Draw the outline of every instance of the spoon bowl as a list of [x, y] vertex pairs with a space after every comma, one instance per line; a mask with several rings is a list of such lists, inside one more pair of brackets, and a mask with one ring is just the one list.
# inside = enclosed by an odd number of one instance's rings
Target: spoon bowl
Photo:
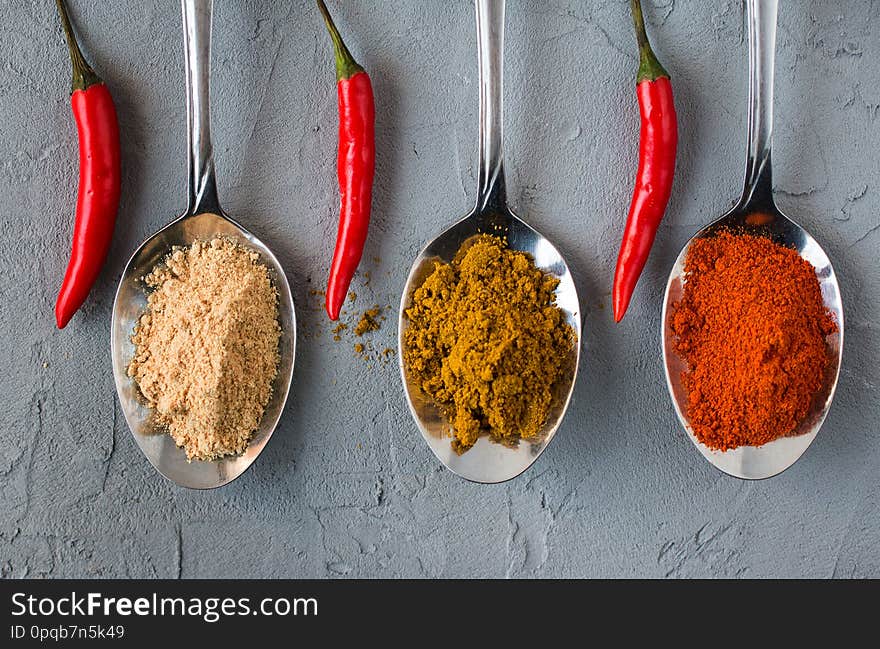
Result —
[[[572, 276], [564, 259], [552, 243], [514, 214], [507, 206], [502, 151], [502, 78], [504, 11], [504, 0], [476, 0], [477, 28], [480, 68], [480, 153], [477, 204], [473, 211], [440, 234], [423, 249], [412, 265], [401, 299], [398, 324], [398, 356], [402, 378], [410, 410], [425, 440], [435, 455], [447, 469], [468, 480], [480, 483], [498, 483], [514, 478], [532, 465], [550, 443], [561, 423], [571, 398], [580, 358], [581, 321], [578, 297]], [[449, 263], [477, 234], [498, 235], [506, 240], [509, 248], [531, 254], [537, 267], [560, 279], [555, 294], [557, 304], [576, 334], [567, 373], [554, 387], [556, 394], [546, 421], [536, 442], [522, 441], [514, 448], [491, 442], [488, 437], [481, 437], [472, 448], [460, 455], [452, 449], [449, 422], [441, 410], [422, 390], [409, 374], [404, 359], [403, 341], [408, 322], [405, 314], [415, 290], [433, 270], [436, 261]]]
[[[743, 196], [732, 210], [700, 231], [688, 241], [678, 256], [668, 278], [662, 313], [661, 335], [666, 381], [678, 417], [697, 449], [710, 463], [727, 474], [744, 479], [764, 479], [779, 474], [797, 461], [815, 439], [831, 405], [837, 383], [842, 356], [844, 324], [840, 290], [832, 264], [819, 243], [803, 228], [781, 212], [773, 201], [771, 159], [773, 87], [776, 25], [778, 0], [748, 0], [749, 60], [749, 89], [748, 152]], [[698, 239], [713, 236], [724, 230], [767, 237], [776, 243], [795, 250], [815, 268], [824, 304], [834, 317], [839, 330], [826, 338], [830, 364], [822, 388], [814, 399], [812, 409], [793, 433], [758, 447], [742, 446], [725, 451], [714, 450], [701, 443], [694, 434], [687, 415], [687, 395], [681, 380], [688, 367], [675, 350], [670, 318], [674, 305], [681, 300], [685, 282], [684, 263], [691, 244]]]
[[[551, 242], [507, 209], [489, 214], [475, 211], [453, 225], [428, 244], [413, 263], [401, 300], [398, 325], [398, 358], [410, 410], [425, 440], [436, 457], [452, 472], [470, 481], [481, 483], [498, 483], [514, 478], [534, 463], [550, 442], [561, 423], [571, 397], [579, 362], [581, 323], [578, 296], [571, 273], [564, 259]], [[452, 449], [449, 422], [441, 410], [421, 389], [410, 375], [404, 361], [403, 339], [408, 323], [404, 312], [410, 307], [413, 293], [433, 271], [435, 262], [449, 263], [468, 242], [480, 233], [491, 233], [505, 238], [510, 249], [528, 253], [534, 258], [536, 266], [558, 278], [559, 284], [555, 293], [557, 306], [565, 313], [567, 322], [575, 332], [575, 341], [568, 364], [569, 372], [555, 386], [556, 394], [546, 421], [536, 443], [522, 442], [515, 448], [510, 448], [481, 437], [471, 449], [460, 455]]]
[[[814, 440], [829, 410], [837, 384], [843, 346], [843, 314], [839, 285], [830, 260], [816, 240], [805, 230], [778, 210], [754, 212], [738, 207], [698, 232], [684, 247], [676, 260], [667, 283], [662, 312], [662, 332], [661, 337], [666, 381], [678, 417], [698, 451], [712, 464], [727, 474], [744, 479], [762, 479], [777, 475], [796, 462]], [[779, 438], [762, 446], [742, 446], [725, 451], [713, 450], [699, 441], [692, 430], [687, 415], [687, 394], [682, 383], [682, 373], [688, 369], [674, 348], [674, 335], [671, 329], [670, 317], [676, 303], [681, 300], [685, 282], [684, 263], [691, 244], [700, 238], [711, 237], [723, 230], [746, 233], [767, 237], [779, 244], [794, 249], [815, 268], [824, 304], [832, 314], [839, 330], [826, 339], [830, 363], [821, 392], [816, 396], [811, 410], [792, 435]]]
[[[227, 484], [243, 473], [250, 466], [266, 445], [281, 416], [290, 387], [294, 362], [296, 321], [291, 291], [282, 267], [270, 250], [250, 232], [223, 214], [205, 212], [197, 215], [184, 215], [152, 236], [133, 254], [122, 275], [113, 305], [111, 329], [111, 352], [115, 383], [124, 415], [138, 446], [159, 473], [181, 486], [196, 489], [209, 489]], [[279, 342], [279, 362], [271, 396], [259, 426], [243, 455], [223, 458], [212, 462], [198, 461], [188, 462], [184, 453], [162, 427], [156, 424], [153, 410], [147, 406], [134, 380], [128, 376], [127, 369], [136, 351], [130, 338], [137, 321], [146, 308], [146, 287], [142, 279], [176, 246], [188, 246], [197, 240], [209, 240], [217, 236], [223, 236], [250, 250], [258, 253], [278, 294], [278, 311], [281, 334]]]
[[[180, 486], [195, 489], [208, 489], [223, 486], [243, 474], [264, 448], [280, 419], [291, 384], [296, 342], [296, 318], [290, 287], [282, 267], [269, 248], [250, 232], [227, 216], [220, 207], [217, 195], [209, 112], [210, 88], [210, 49], [213, 0], [182, 0], [186, 63], [188, 156], [188, 207], [185, 213], [145, 241], [131, 257], [121, 277], [114, 301], [111, 328], [111, 354], [116, 388], [124, 415], [138, 446], [158, 472]], [[135, 351], [131, 336], [137, 321], [147, 306], [147, 287], [142, 279], [176, 247], [186, 247], [198, 240], [209, 241], [219, 235], [259, 254], [278, 295], [278, 317], [281, 330], [279, 342], [279, 361], [270, 399], [259, 425], [243, 454], [214, 461], [187, 461], [185, 453], [155, 420], [155, 412], [147, 406], [136, 384], [127, 371]]]

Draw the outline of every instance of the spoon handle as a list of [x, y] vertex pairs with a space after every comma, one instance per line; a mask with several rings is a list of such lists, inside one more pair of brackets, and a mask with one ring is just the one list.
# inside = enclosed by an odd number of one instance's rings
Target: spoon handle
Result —
[[505, 180], [503, 168], [502, 140], [503, 124], [503, 51], [505, 8], [505, 0], [476, 0], [476, 21], [478, 44], [480, 99], [480, 114], [479, 136], [480, 140], [477, 209], [478, 213], [489, 207], [503, 207], [506, 203]]
[[220, 208], [216, 188], [213, 148], [210, 132], [210, 55], [213, 0], [182, 0], [185, 48], [187, 125], [188, 129], [188, 195], [187, 214], [192, 215], [206, 212], [219, 213]]
[[771, 147], [773, 124], [773, 105], [775, 50], [778, 0], [747, 0], [747, 8], [749, 43], [749, 89], [748, 146], [744, 193], [740, 203], [740, 208], [763, 209], [773, 210], [774, 205], [772, 195]]

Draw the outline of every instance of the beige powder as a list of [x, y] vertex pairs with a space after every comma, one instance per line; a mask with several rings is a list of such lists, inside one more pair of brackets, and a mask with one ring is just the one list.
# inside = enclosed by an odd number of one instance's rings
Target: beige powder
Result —
[[159, 423], [165, 426], [177, 444], [184, 449], [189, 460], [210, 460], [243, 453], [262, 418], [277, 371], [280, 330], [278, 320], [277, 293], [258, 255], [225, 238], [216, 238], [208, 242], [196, 242], [188, 248], [177, 248], [144, 279], [152, 290], [148, 298], [148, 308], [140, 318], [131, 337], [137, 350], [127, 372], [137, 383], [148, 404], [155, 409]]

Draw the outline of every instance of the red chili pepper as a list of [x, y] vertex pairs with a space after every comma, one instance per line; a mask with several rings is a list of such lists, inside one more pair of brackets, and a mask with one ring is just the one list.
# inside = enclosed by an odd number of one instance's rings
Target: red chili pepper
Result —
[[334, 24], [323, 0], [316, 0], [334, 44], [337, 80], [339, 123], [337, 172], [341, 195], [340, 221], [327, 289], [325, 306], [331, 320], [337, 320], [350, 284], [361, 258], [368, 231], [375, 161], [374, 120], [374, 98], [369, 76], [350, 54]]
[[630, 0], [640, 54], [640, 64], [637, 79], [637, 91], [641, 120], [639, 162], [635, 187], [616, 267], [613, 290], [613, 312], [615, 321], [619, 322], [625, 314], [635, 287], [646, 262], [658, 228], [669, 201], [674, 174], [678, 132], [677, 121], [669, 75], [655, 57], [648, 41], [639, 0]]
[[57, 327], [63, 328], [86, 299], [104, 263], [111, 243], [120, 194], [120, 155], [117, 117], [112, 98], [106, 86], [84, 59], [74, 35], [64, 2], [56, 0], [68, 45], [73, 69], [71, 102], [79, 139], [79, 185], [71, 256], [55, 307]]

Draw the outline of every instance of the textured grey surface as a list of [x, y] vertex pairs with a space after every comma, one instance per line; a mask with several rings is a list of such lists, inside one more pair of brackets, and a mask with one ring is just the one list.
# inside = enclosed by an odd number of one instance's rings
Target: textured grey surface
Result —
[[[626, 321], [615, 327], [608, 306], [612, 271], [636, 162], [635, 49], [625, 2], [509, 1], [505, 84], [508, 181], [515, 209], [557, 243], [573, 268], [586, 314], [582, 369], [567, 418], [552, 446], [529, 472], [512, 482], [491, 487], [468, 484], [439, 467], [409, 417], [395, 362], [366, 362], [354, 355], [349, 331], [336, 343], [313, 289], [323, 288], [335, 232], [335, 95], [330, 44], [312, 2], [216, 1], [213, 112], [221, 202], [276, 251], [294, 288], [301, 325], [294, 385], [281, 426], [254, 467], [231, 486], [212, 492], [183, 491], [158, 476], [136, 448], [117, 405], [109, 361], [109, 323], [113, 289], [128, 256], [145, 237], [184, 209], [184, 89], [179, 7], [174, 1], [71, 2], [86, 52], [116, 97], [123, 137], [123, 198], [110, 260], [87, 305], [61, 333], [53, 325], [54, 298], [66, 263], [76, 185], [76, 145], [68, 101], [69, 65], [53, 3], [3, 1], [0, 160], [3, 190], [0, 194], [0, 368], [0, 575], [33, 577], [616, 576], [880, 577], [880, 447], [878, 443], [880, 175], [880, 41], [880, 11], [867, 0], [782, 2], [778, 38], [775, 151], [777, 200], [825, 246], [840, 276], [847, 319], [845, 356], [836, 400], [818, 440], [792, 469], [768, 482], [746, 483], [722, 475], [702, 460], [678, 425], [663, 382], [658, 323], [664, 279], [679, 248], [699, 225], [728, 208], [741, 189], [746, 121], [746, 54], [741, 2], [656, 0], [645, 7], [655, 47], [674, 77], [681, 129], [678, 175], [670, 208]], [[428, 238], [471, 207], [475, 186], [477, 77], [472, 3], [430, 1], [330, 3], [353, 52], [372, 74], [377, 98], [378, 158], [372, 229], [351, 313], [376, 303], [393, 306], [388, 322], [371, 339], [374, 348], [395, 347], [394, 312], [410, 261]]]

